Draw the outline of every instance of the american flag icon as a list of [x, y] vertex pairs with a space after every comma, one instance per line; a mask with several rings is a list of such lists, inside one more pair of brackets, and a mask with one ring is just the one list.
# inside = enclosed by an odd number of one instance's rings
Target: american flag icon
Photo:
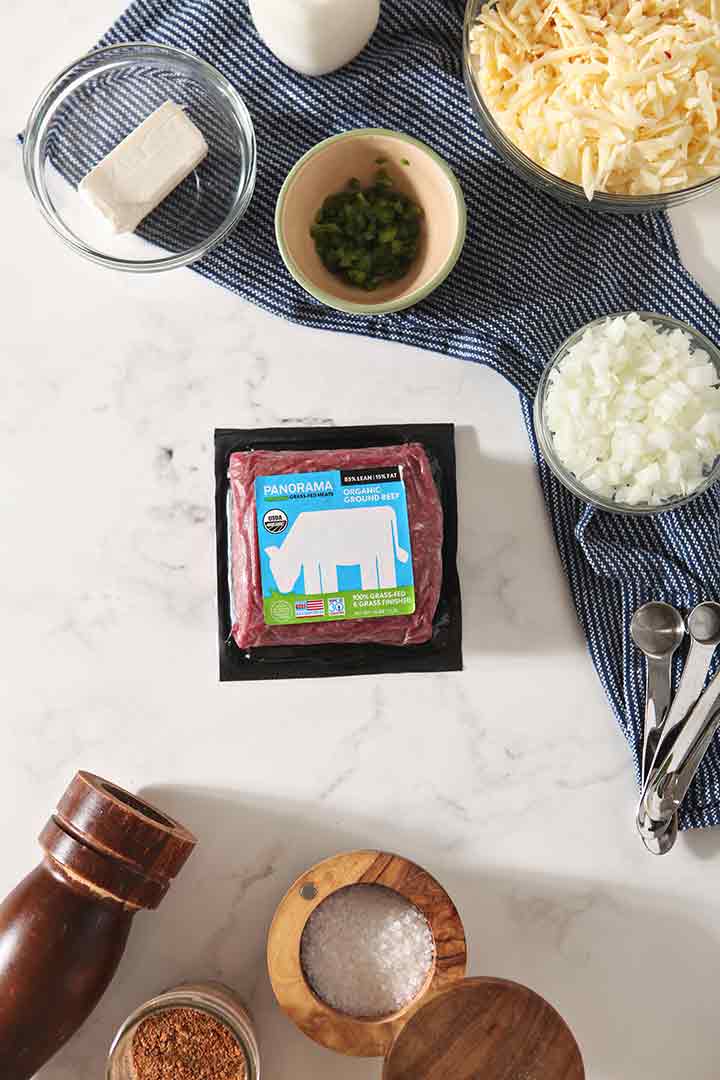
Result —
[[308, 600], [295, 602], [295, 618], [314, 617], [324, 616], [325, 612], [325, 603], [322, 598], [317, 600]]

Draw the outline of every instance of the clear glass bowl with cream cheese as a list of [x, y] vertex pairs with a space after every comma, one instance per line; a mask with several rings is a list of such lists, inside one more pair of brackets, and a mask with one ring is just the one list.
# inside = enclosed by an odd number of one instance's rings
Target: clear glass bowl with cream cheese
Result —
[[477, 24], [480, 12], [489, 0], [467, 0], [463, 36], [463, 75], [471, 106], [490, 144], [513, 171], [531, 185], [563, 202], [592, 211], [625, 215], [640, 214], [672, 208], [720, 188], [720, 176], [712, 177], [692, 186], [656, 194], [636, 195], [622, 195], [597, 191], [590, 202], [581, 186], [563, 179], [544, 168], [524, 153], [503, 131], [483, 97], [477, 75], [478, 59], [470, 49], [470, 30]]
[[[563, 342], [543, 371], [534, 402], [534, 427], [538, 445], [545, 462], [551, 471], [570, 492], [583, 501], [598, 508], [615, 513], [644, 516], [671, 511], [690, 503], [720, 479], [720, 455], [716, 459], [713, 466], [706, 471], [702, 483], [693, 491], [668, 498], [658, 505], [645, 502], [631, 504], [593, 492], [563, 463], [555, 445], [553, 432], [547, 414], [547, 398], [554, 374], [573, 347], [589, 329], [605, 322], [609, 316], [603, 316], [584, 325]], [[707, 337], [691, 326], [671, 317], [649, 312], [637, 312], [640, 319], [664, 331], [680, 330], [689, 337], [691, 351], [701, 350], [706, 353], [717, 372], [717, 380], [720, 385], [720, 350]]]
[[[42, 93], [29, 116], [24, 136], [24, 165], [27, 182], [46, 221], [73, 250], [98, 264], [121, 271], [150, 272], [171, 269], [195, 262], [226, 238], [249, 207], [254, 188], [256, 171], [255, 135], [250, 115], [239, 94], [222, 74], [195, 55], [170, 47], [145, 42], [104, 47], [88, 54], [64, 69]], [[206, 139], [209, 153], [132, 232], [115, 234], [100, 212], [78, 193], [78, 186], [87, 173], [167, 100], [181, 107]]]

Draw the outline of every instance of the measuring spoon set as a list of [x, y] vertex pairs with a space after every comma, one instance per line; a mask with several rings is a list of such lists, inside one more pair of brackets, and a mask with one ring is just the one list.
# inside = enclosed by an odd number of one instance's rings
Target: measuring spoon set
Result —
[[[646, 657], [647, 680], [642, 755], [642, 792], [636, 817], [638, 831], [647, 849], [654, 854], [666, 854], [674, 846], [678, 831], [677, 813], [720, 724], [720, 671], [704, 689], [715, 651], [720, 641], [720, 603], [709, 601], [696, 605], [685, 622], [679, 610], [664, 602], [653, 601], [636, 610], [631, 622], [631, 636], [636, 646]], [[688, 633], [690, 646], [679, 686], [673, 699], [671, 681], [673, 657]]]

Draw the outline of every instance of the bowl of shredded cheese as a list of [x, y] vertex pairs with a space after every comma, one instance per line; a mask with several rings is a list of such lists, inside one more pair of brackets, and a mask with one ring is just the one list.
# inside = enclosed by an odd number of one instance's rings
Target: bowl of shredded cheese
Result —
[[720, 3], [716, 0], [684, 0], [682, 5], [665, 0], [467, 0], [464, 39], [464, 74], [470, 101], [490, 142], [512, 167], [529, 182], [564, 201], [604, 212], [641, 213], [679, 204], [720, 186]]
[[610, 511], [635, 514], [650, 514], [679, 508], [704, 492], [720, 478], [720, 351], [708, 338], [690, 326], [667, 316], [646, 312], [625, 312], [596, 319], [581, 328], [563, 343], [545, 369], [535, 398], [534, 421], [539, 448], [549, 468], [571, 492], [586, 502]]

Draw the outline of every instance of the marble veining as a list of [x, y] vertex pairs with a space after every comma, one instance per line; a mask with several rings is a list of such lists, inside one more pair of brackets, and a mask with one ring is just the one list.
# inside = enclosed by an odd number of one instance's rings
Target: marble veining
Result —
[[[182, 978], [217, 977], [237, 987], [256, 1016], [267, 1072], [273, 1080], [368, 1080], [379, 1075], [378, 1063], [340, 1059], [301, 1036], [274, 1005], [264, 966], [265, 935], [276, 905], [295, 876], [321, 858], [357, 845], [394, 849], [426, 866], [449, 889], [465, 920], [472, 972], [512, 977], [535, 987], [562, 1011], [582, 1044], [589, 1080], [714, 1080], [717, 1074], [716, 1003], [720, 945], [720, 838], [716, 832], [684, 837], [668, 860], [652, 861], [633, 832], [634, 779], [630, 756], [589, 662], [553, 544], [514, 392], [483, 368], [391, 344], [306, 331], [272, 319], [187, 271], [149, 277], [110, 274], [75, 257], [50, 234], [25, 189], [14, 135], [41, 86], [93, 41], [119, 12], [119, 0], [69, 0], [35, 9], [13, 0], [0, 13], [6, 91], [0, 101], [0, 198], [5, 209], [0, 257], [0, 712], [5, 734], [0, 763], [1, 893], [6, 892], [37, 860], [35, 837], [75, 768], [91, 768], [151, 798], [198, 833], [201, 845], [158, 912], [141, 915], [113, 987], [82, 1031], [42, 1073], [41, 1080], [101, 1076], [106, 1048], [123, 1017], [146, 998]], [[214, 427], [321, 425], [409, 421], [456, 421], [466, 670], [462, 674], [218, 685], [216, 641], [212, 434]], [[686, 264], [720, 300], [720, 195], [673, 214]], [[655, 989], [669, 986], [678, 994], [659, 1017]]]

